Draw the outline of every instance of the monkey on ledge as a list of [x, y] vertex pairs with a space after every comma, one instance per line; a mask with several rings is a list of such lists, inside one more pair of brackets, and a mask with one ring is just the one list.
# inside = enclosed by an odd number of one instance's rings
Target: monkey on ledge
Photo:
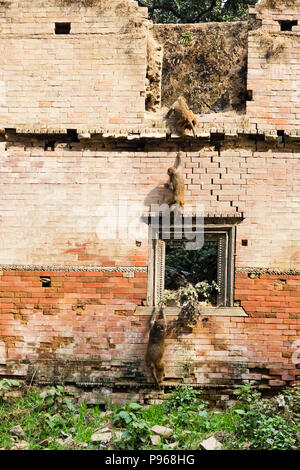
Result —
[[181, 135], [185, 135], [185, 129], [191, 129], [195, 138], [196, 136], [195, 128], [197, 121], [195, 114], [188, 107], [186, 100], [182, 95], [173, 104], [165, 117], [167, 119], [173, 115], [175, 119], [176, 123], [176, 129]]

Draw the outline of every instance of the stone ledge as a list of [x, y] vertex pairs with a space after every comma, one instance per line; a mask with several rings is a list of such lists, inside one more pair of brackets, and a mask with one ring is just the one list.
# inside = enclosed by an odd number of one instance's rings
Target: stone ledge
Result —
[[240, 274], [259, 274], [280, 275], [300, 275], [300, 269], [296, 268], [275, 268], [270, 267], [270, 268], [248, 267], [241, 267], [236, 269], [235, 273]]
[[[248, 317], [248, 316], [242, 307], [221, 307], [201, 306], [201, 316], [220, 316], [224, 317], [228, 316], [233, 317]], [[135, 315], [144, 316], [151, 316], [154, 307], [146, 307], [138, 306], [135, 311]], [[180, 312], [180, 307], [166, 307], [165, 310], [166, 315], [171, 316], [178, 316]]]
[[[227, 126], [225, 122], [219, 122], [217, 127], [215, 123], [207, 122], [203, 122], [201, 127], [200, 123], [196, 129], [196, 137], [193, 136], [191, 132], [183, 137], [179, 134], [173, 133], [170, 128], [158, 126], [152, 127], [147, 127], [139, 125], [134, 128], [132, 127], [105, 127], [93, 128], [86, 126], [75, 126], [77, 133], [81, 135], [82, 140], [99, 138], [104, 139], [119, 139], [131, 141], [134, 140], [148, 139], [163, 140], [167, 139], [176, 140], [181, 139], [195, 141], [195, 140], [212, 139], [218, 134], [223, 135], [225, 140], [237, 139], [241, 136], [264, 136], [266, 141], [276, 142], [278, 139], [277, 129], [273, 127], [271, 128], [255, 125], [247, 127], [242, 127], [238, 124], [231, 123]], [[67, 126], [63, 125], [59, 127], [39, 127], [38, 124], [31, 123], [27, 125], [9, 128], [11, 133], [13, 129], [15, 135], [37, 135], [44, 136], [56, 134], [67, 134]], [[300, 141], [300, 126], [293, 129], [287, 129], [284, 131], [287, 138], [291, 141]], [[1, 124], [0, 134], [5, 134], [5, 125]], [[213, 114], [217, 120], [218, 114]]]
[[0, 271], [39, 271], [37, 272], [45, 271], [50, 272], [50, 271], [83, 272], [143, 272], [147, 272], [148, 269], [147, 266], [87, 266], [83, 266], [53, 265], [0, 265]]

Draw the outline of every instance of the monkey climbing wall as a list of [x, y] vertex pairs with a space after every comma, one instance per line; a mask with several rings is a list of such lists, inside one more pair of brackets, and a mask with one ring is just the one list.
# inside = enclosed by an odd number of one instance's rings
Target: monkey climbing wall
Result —
[[[173, 165], [179, 148], [183, 151], [186, 208], [202, 203], [206, 224], [235, 226], [232, 305], [204, 313], [194, 328], [180, 328], [165, 341], [165, 388], [187, 383], [225, 401], [236, 386], [250, 381], [263, 390], [276, 390], [299, 379], [299, 204], [297, 176], [299, 169], [299, 142], [297, 132], [277, 133], [276, 127], [257, 125], [244, 114], [197, 114], [196, 136], [180, 137], [168, 129], [161, 113], [145, 113], [146, 67], [146, 36], [139, 22], [143, 23], [147, 13], [129, 0], [126, 11], [115, 5], [113, 12], [89, 7], [80, 8], [72, 2], [33, 3], [1, 2], [1, 40], [7, 50], [1, 60], [0, 171], [0, 375], [15, 376], [39, 383], [63, 382], [73, 384], [92, 402], [104, 402], [107, 396], [115, 402], [135, 398], [146, 401], [158, 395], [143, 360], [148, 340], [152, 290], [151, 275], [153, 264], [146, 213], [152, 203], [161, 203], [167, 196], [167, 169]], [[55, 23], [71, 23], [70, 33], [55, 34]], [[107, 58], [105, 45], [109, 43], [115, 55]], [[168, 322], [177, 320], [174, 311], [167, 311]], [[103, 51], [102, 67], [94, 70]], [[193, 101], [187, 100], [191, 109], [195, 109]], [[85, 96], [76, 96], [82, 88]]]

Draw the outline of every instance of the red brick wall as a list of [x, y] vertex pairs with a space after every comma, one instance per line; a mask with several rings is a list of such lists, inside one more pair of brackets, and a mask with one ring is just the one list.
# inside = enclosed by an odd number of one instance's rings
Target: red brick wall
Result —
[[[129, 239], [100, 239], [96, 230], [102, 220], [97, 208], [103, 201], [116, 206], [120, 195], [126, 196], [130, 206], [140, 203], [140, 212], [129, 217], [128, 222], [140, 224], [140, 217], [152, 202], [162, 203], [168, 194], [164, 186], [167, 180], [167, 168], [174, 163], [177, 150], [172, 143], [145, 145], [142, 152], [135, 143], [126, 149], [111, 145], [103, 150], [103, 142], [88, 144], [57, 144], [55, 151], [44, 151], [44, 141], [29, 144], [29, 139], [18, 142], [3, 142], [1, 154], [1, 213], [0, 262], [3, 268], [0, 281], [0, 374], [21, 376], [47, 382], [58, 380], [73, 383], [100, 383], [111, 391], [120, 386], [135, 389], [152, 383], [143, 361], [149, 330], [149, 316], [135, 314], [135, 309], [147, 298], [148, 233], [130, 235]], [[189, 383], [202, 387], [228, 388], [246, 381], [255, 380], [259, 386], [267, 389], [293, 382], [297, 376], [297, 350], [299, 342], [299, 213], [297, 176], [299, 161], [297, 149], [291, 144], [279, 149], [275, 145], [245, 140], [235, 144], [225, 142], [219, 153], [207, 142], [193, 146], [184, 156], [187, 209], [197, 202], [204, 204], [205, 213], [215, 215], [243, 213], [244, 219], [237, 226], [236, 253], [236, 282], [235, 301], [239, 301], [249, 317], [203, 317], [193, 330], [182, 326], [167, 339], [166, 358], [166, 384]], [[41, 287], [40, 276], [51, 276], [51, 288]], [[249, 246], [241, 245], [245, 238]], [[260, 279], [255, 277], [260, 270]]]
[[242, 319], [247, 337], [245, 343], [247, 347], [250, 370], [249, 378], [266, 384], [270, 386], [280, 386], [299, 378], [300, 372], [298, 367], [300, 350], [300, 324], [299, 320], [300, 304], [300, 275], [281, 275], [261, 274], [255, 278], [248, 278], [256, 275], [244, 273], [236, 275], [236, 283], [235, 298], [239, 299], [249, 318]]
[[[133, 277], [125, 277], [128, 273], [114, 272], [55, 272], [3, 271], [0, 280], [1, 289], [0, 294], [1, 313], [0, 318], [0, 373], [7, 375], [17, 375], [30, 377], [32, 363], [39, 369], [35, 378], [40, 381], [63, 380], [76, 383], [80, 381], [102, 383], [113, 388], [117, 382], [143, 387], [149, 378], [143, 361], [147, 340], [149, 316], [135, 316], [135, 308], [146, 296], [146, 272], [136, 272]], [[249, 317], [202, 317], [193, 330], [183, 327], [172, 331], [167, 343], [165, 358], [166, 362], [166, 384], [186, 383], [212, 387], [230, 387], [252, 380], [262, 389], [268, 389], [292, 383], [300, 377], [297, 367], [299, 348], [299, 320], [300, 276], [260, 274], [260, 278], [252, 279], [246, 274], [237, 274], [235, 298], [240, 301]], [[51, 288], [41, 288], [40, 276], [51, 276]], [[175, 321], [176, 317], [168, 317], [169, 322]]]
[[[136, 307], [146, 296], [147, 272], [110, 272], [20, 271], [1, 271], [0, 282], [0, 338], [6, 346], [6, 359], [9, 366], [9, 361], [19, 360], [62, 357], [88, 358], [95, 355], [101, 360], [113, 359], [117, 355], [130, 355], [130, 337], [136, 335], [138, 330], [130, 331], [130, 322], [127, 317], [133, 316]], [[42, 287], [41, 277], [51, 276], [51, 287]]]

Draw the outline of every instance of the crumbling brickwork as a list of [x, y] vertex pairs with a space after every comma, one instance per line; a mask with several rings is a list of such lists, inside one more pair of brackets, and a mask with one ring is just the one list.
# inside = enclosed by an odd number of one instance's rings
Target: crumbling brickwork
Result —
[[[57, 151], [44, 151], [42, 142], [27, 151], [25, 159], [18, 142], [7, 143], [2, 155], [2, 168], [6, 169], [5, 190], [2, 194], [2, 232], [12, 235], [3, 239], [3, 260], [7, 266], [1, 277], [1, 333], [7, 365], [1, 370], [22, 375], [32, 372], [31, 364], [37, 361], [40, 371], [36, 379], [48, 381], [56, 361], [61, 361], [57, 378], [76, 382], [101, 382], [105, 370], [106, 386], [113, 388], [115, 383], [132, 384], [138, 381], [140, 387], [146, 387], [149, 380], [143, 359], [147, 340], [149, 315], [136, 315], [136, 307], [147, 299], [148, 239], [140, 239], [141, 246], [136, 246], [136, 240], [97, 238], [97, 216], [101, 224], [101, 194], [107, 194], [117, 203], [119, 195], [117, 189], [133, 203], [143, 200], [144, 210], [152, 203], [162, 202], [167, 192], [163, 185], [167, 179], [166, 169], [175, 161], [176, 151], [172, 146], [150, 146], [142, 152], [127, 149], [96, 150], [101, 144], [77, 144], [71, 149], [58, 145]], [[292, 382], [297, 377], [297, 370], [291, 359], [297, 348], [300, 276], [284, 273], [296, 271], [299, 264], [299, 252], [297, 248], [299, 208], [295, 199], [295, 183], [291, 176], [299, 165], [298, 155], [292, 148], [277, 148], [277, 144], [254, 143], [245, 138], [242, 148], [225, 141], [219, 152], [208, 142], [198, 145], [184, 155], [187, 207], [199, 201], [205, 206], [205, 215], [219, 216], [243, 214], [243, 222], [238, 224], [236, 246], [236, 285], [235, 300], [240, 302], [248, 317], [203, 317], [195, 329], [182, 329], [181, 333], [169, 338], [166, 350], [166, 383], [192, 383], [196, 385], [228, 387], [252, 379], [265, 388]], [[20, 193], [16, 182], [21, 168], [22, 172], [22, 199], [25, 207], [31, 208], [27, 215], [19, 204]], [[51, 287], [43, 288], [40, 279], [50, 275]], [[25, 237], [16, 244], [15, 226]], [[265, 274], [271, 266], [278, 269], [278, 274]], [[39, 271], [38, 266], [52, 266], [49, 271]], [[32, 271], [25, 267], [20, 271], [19, 265], [28, 265], [30, 260]], [[83, 177], [85, 189], [76, 187]], [[63, 362], [72, 356], [72, 367]], [[283, 218], [288, 209], [294, 217]], [[121, 180], [127, 167], [126, 182]], [[118, 266], [123, 266], [123, 272], [118, 272]], [[91, 359], [93, 372], [89, 375]], [[127, 222], [138, 224], [138, 219]], [[247, 246], [243, 246], [242, 240], [247, 240]]]
[[[0, 67], [2, 90], [0, 124], [0, 185], [0, 375], [21, 377], [40, 383], [64, 382], [91, 389], [89, 401], [137, 399], [147, 401], [155, 396], [154, 388], [143, 360], [148, 339], [153, 258], [147, 217], [152, 204], [162, 204], [168, 200], [167, 169], [174, 164], [178, 150], [182, 150], [187, 212], [199, 203], [203, 208], [204, 220], [236, 227], [233, 258], [234, 297], [232, 306], [204, 311], [194, 328], [176, 323], [177, 317], [172, 310], [166, 311], [171, 330], [166, 345], [166, 388], [185, 383], [227, 396], [240, 384], [252, 382], [263, 390], [271, 391], [299, 380], [300, 247], [299, 242], [299, 140], [295, 110], [280, 135], [276, 117], [265, 117], [269, 104], [275, 114], [274, 99], [291, 96], [288, 84], [267, 81], [269, 59], [255, 73], [253, 45], [254, 36], [250, 36], [248, 85], [253, 84], [253, 101], [248, 102], [248, 115], [199, 114], [195, 137], [180, 137], [170, 129], [158, 110], [147, 118], [145, 89], [147, 71], [146, 62], [147, 26], [145, 10], [130, 1], [98, 10], [91, 0], [79, 9], [74, 2], [52, 1], [33, 9], [29, 3], [1, 2], [0, 40], [7, 45]], [[53, 30], [56, 21], [71, 23], [71, 32], [62, 39]], [[257, 6], [257, 16], [262, 15], [263, 31], [272, 26], [277, 11], [261, 13]], [[268, 88], [268, 83], [273, 88], [271, 101], [258, 103], [256, 98]], [[53, 77], [53, 54], [60, 74]], [[105, 56], [108, 43], [113, 57]], [[253, 82], [254, 73], [261, 74], [259, 80]], [[14, 56], [14, 47], [24, 52]], [[156, 88], [156, 106], [159, 101], [159, 92]], [[34, 44], [36, 58], [30, 51]]]

